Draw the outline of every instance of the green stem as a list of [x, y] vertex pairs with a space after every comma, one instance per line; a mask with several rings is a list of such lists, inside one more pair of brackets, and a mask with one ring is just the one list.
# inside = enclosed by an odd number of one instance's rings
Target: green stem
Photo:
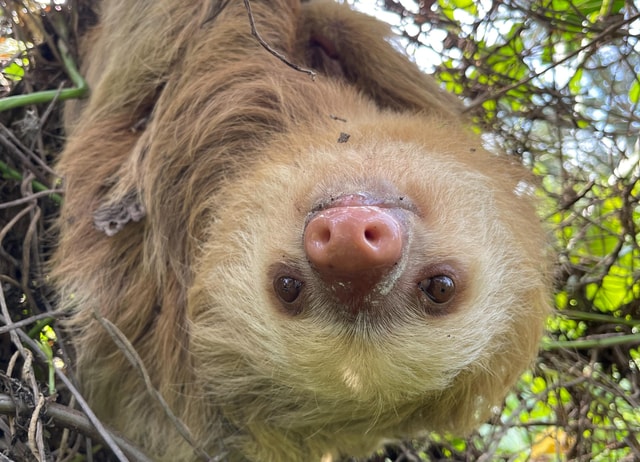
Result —
[[568, 317], [569, 318], [579, 320], [592, 321], [624, 325], [632, 327], [640, 325], [640, 319], [627, 319], [610, 315], [598, 313], [592, 313], [574, 310], [563, 309], [558, 311], [556, 314]]
[[64, 89], [60, 90], [47, 90], [28, 94], [6, 97], [0, 100], [0, 112], [19, 107], [36, 104], [48, 103], [56, 99], [63, 100], [82, 98], [88, 93], [88, 86], [86, 82], [80, 74], [64, 42], [60, 40], [58, 45], [65, 69], [70, 78], [75, 86], [75, 88]]
[[[4, 179], [11, 180], [20, 181], [24, 178], [19, 172], [9, 167], [7, 164], [0, 160], [0, 173]], [[34, 179], [31, 183], [34, 191], [36, 192], [47, 191], [51, 189], [49, 187], [35, 180]], [[56, 193], [51, 193], [49, 197], [57, 204], [60, 205], [62, 202], [62, 196]]]
[[630, 334], [628, 335], [619, 335], [594, 339], [583, 339], [559, 341], [548, 340], [544, 339], [542, 343], [542, 348], [545, 350], [551, 350], [563, 348], [582, 349], [601, 348], [605, 348], [619, 345], [639, 343], [640, 345], [640, 334]]

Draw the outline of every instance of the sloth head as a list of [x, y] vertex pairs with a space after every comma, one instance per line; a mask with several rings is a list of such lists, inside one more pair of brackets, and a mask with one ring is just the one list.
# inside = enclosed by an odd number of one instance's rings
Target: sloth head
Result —
[[236, 361], [237, 382], [252, 376], [271, 395], [282, 394], [283, 403], [312, 398], [316, 411], [327, 405], [335, 415], [357, 415], [374, 407], [380, 413], [418, 413], [435, 428], [466, 428], [478, 424], [535, 354], [548, 304], [544, 237], [529, 198], [512, 166], [480, 149], [474, 141], [446, 139], [452, 127], [429, 119], [412, 122], [396, 117], [372, 125], [353, 123], [348, 143], [336, 143], [332, 134], [297, 135], [269, 147], [269, 159], [223, 189], [225, 198], [211, 227], [196, 271], [197, 279], [188, 304], [195, 359], [211, 367], [196, 368], [207, 387], [222, 389], [230, 371], [221, 376], [220, 364]]

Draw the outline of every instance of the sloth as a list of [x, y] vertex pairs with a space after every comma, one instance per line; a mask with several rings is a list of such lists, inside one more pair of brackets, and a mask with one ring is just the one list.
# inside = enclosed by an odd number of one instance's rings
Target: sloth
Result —
[[385, 442], [442, 430], [464, 434], [485, 421], [536, 354], [550, 300], [549, 269], [545, 233], [536, 214], [531, 182], [525, 169], [507, 156], [487, 152], [465, 119], [459, 100], [443, 92], [392, 44], [387, 25], [331, 1], [264, 0], [236, 1], [103, 0], [97, 4], [98, 23], [81, 38], [81, 66], [92, 91], [88, 99], [66, 107], [67, 143], [56, 167], [65, 180], [66, 196], [59, 220], [59, 243], [52, 260], [52, 275], [76, 352], [74, 366], [83, 392], [99, 418], [145, 449], [157, 461], [191, 461], [207, 455], [230, 461], [325, 461], [366, 456]]

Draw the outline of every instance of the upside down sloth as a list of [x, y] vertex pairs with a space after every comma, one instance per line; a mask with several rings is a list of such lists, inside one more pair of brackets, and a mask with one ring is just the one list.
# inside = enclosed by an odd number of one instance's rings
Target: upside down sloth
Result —
[[[267, 45], [287, 57], [279, 60], [252, 36], [246, 6], [240, 0], [103, 0], [97, 5], [99, 21], [82, 39], [82, 66], [92, 92], [87, 101], [69, 105], [66, 115], [69, 140], [56, 168], [65, 178], [66, 198], [59, 221], [60, 241], [54, 257], [54, 279], [77, 349], [76, 367], [83, 391], [99, 417], [163, 461], [196, 461], [193, 445], [182, 438], [100, 319], [110, 320], [126, 337], [174, 414], [185, 423], [200, 451], [234, 461], [315, 461], [367, 455], [385, 440], [436, 431], [464, 432], [482, 423], [535, 355], [549, 301], [545, 237], [534, 210], [525, 170], [509, 159], [486, 152], [462, 119], [460, 105], [387, 42], [388, 27], [345, 6], [326, 1], [254, 0], [250, 5], [257, 30]], [[290, 64], [315, 69], [315, 80]]]

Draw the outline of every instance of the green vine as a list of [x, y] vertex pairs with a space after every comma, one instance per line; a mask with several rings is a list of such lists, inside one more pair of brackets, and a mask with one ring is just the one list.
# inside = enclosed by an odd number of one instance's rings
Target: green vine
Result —
[[71, 88], [59, 90], [48, 90], [21, 95], [6, 97], [0, 100], [0, 112], [19, 107], [36, 104], [49, 103], [57, 99], [64, 100], [81, 98], [85, 97], [88, 91], [88, 86], [78, 70], [71, 56], [67, 47], [63, 41], [59, 40], [58, 45], [63, 63], [68, 75], [76, 88]]

